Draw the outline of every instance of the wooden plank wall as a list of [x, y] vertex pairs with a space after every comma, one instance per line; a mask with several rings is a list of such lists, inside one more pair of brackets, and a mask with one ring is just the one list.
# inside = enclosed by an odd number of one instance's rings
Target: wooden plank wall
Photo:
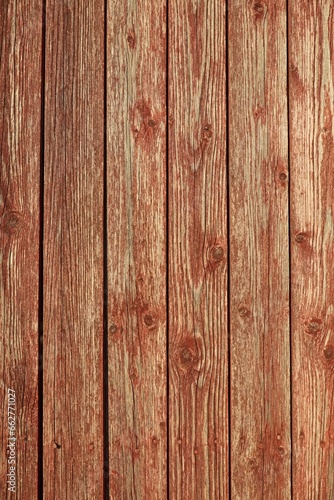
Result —
[[[333, 415], [334, 317], [333, 261], [334, 253], [334, 150], [333, 127], [334, 87], [334, 0], [165, 0], [161, 2], [121, 0], [5, 0], [0, 3], [0, 257], [1, 412], [0, 498], [62, 499], [299, 500], [334, 500], [334, 422]], [[8, 491], [10, 456], [8, 411], [15, 390], [15, 495]]]

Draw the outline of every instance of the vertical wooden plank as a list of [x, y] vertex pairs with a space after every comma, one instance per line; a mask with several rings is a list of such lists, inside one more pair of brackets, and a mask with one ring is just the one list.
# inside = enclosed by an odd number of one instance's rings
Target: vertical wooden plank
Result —
[[250, 1], [234, 0], [229, 9], [228, 53], [229, 57], [229, 149], [230, 213], [230, 277], [231, 359], [231, 477], [232, 499], [290, 499], [290, 365], [289, 342], [289, 266], [288, 235], [288, 167], [286, 65], [286, 2], [281, 0]]
[[169, 33], [169, 266], [169, 306], [170, 412], [169, 417], [170, 427], [170, 497], [174, 499], [228, 498], [228, 342], [227, 319], [227, 208], [226, 185], [226, 69], [225, 49], [226, 2], [215, 0], [181, 2], [170, 0], [168, 25]]
[[103, 395], [102, 345], [103, 323], [103, 232], [104, 68], [104, 0], [47, 0], [46, 11], [45, 153], [44, 278], [44, 498], [103, 498]]
[[113, 499], [166, 498], [166, 240], [165, 232], [166, 218], [166, 77], [165, 2], [108, 0], [107, 25], [107, 129], [108, 293], [109, 409], [110, 493]]
[[[8, 482], [9, 465], [15, 468], [16, 498], [37, 498], [38, 424], [38, 292], [39, 270], [39, 188], [40, 166], [41, 100], [42, 9], [42, 2], [38, 0], [2, 1], [0, 7], [0, 90], [1, 100], [0, 123], [0, 269], [0, 327], [1, 361], [0, 393], [2, 423], [0, 433], [1, 450], [0, 467], [1, 498], [11, 498], [15, 495], [8, 491]], [[16, 414], [8, 415], [8, 389], [15, 391], [15, 406], [10, 407]], [[9, 416], [15, 418], [14, 427], [14, 436], [8, 433]], [[16, 437], [17, 441], [8, 441], [8, 437]], [[9, 464], [7, 458], [15, 461]], [[15, 443], [10, 449], [6, 446]]]
[[289, 63], [291, 190], [291, 256], [292, 278], [293, 426], [293, 490], [295, 499], [324, 499], [334, 498], [334, 429], [333, 402], [334, 358], [334, 284], [333, 280], [334, 234], [333, 214], [334, 210], [334, 175], [333, 171], [334, 155], [333, 131], [334, 87], [334, 3], [330, 0], [313, 1], [299, 0], [289, 3]]

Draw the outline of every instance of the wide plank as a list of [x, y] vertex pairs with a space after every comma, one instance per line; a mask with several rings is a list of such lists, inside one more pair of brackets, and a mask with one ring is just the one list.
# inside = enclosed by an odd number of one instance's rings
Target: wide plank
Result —
[[228, 247], [227, 236], [226, 139], [226, 2], [218, 0], [180, 2], [176, 0], [170, 0], [168, 22], [169, 56], [168, 87], [169, 101], [169, 156], [168, 161], [169, 189], [169, 288], [169, 477], [170, 499], [229, 499], [228, 430], [228, 359], [227, 278]]
[[129, 0], [107, 0], [107, 96], [107, 253], [108, 295], [108, 362], [110, 495], [112, 499], [163, 499], [167, 497], [167, 425], [166, 402], [166, 15], [166, 3], [144, 0], [139, 3]]
[[333, 137], [334, 87], [334, 4], [332, 0], [297, 0], [289, 3], [289, 87], [290, 121], [291, 195], [291, 265], [292, 273], [291, 296], [292, 335], [293, 443], [293, 491], [295, 500], [334, 499], [334, 416], [333, 397], [334, 367], [334, 218], [334, 141]]
[[44, 319], [43, 352], [44, 356], [43, 421], [44, 432], [43, 451], [44, 472], [43, 476], [44, 498], [102, 499], [104, 479], [103, 452], [103, 230], [104, 112], [104, 0], [46, 0], [45, 85], [44, 256], [43, 310]]
[[[1, 447], [0, 462], [0, 480], [1, 498], [37, 498], [38, 490], [38, 322], [40, 215], [40, 147], [41, 125], [42, 5], [41, 0], [22, 0], [18, 1], [1, 1], [0, 6], [0, 92], [1, 99], [0, 118], [0, 341], [1, 349], [0, 382], [1, 418], [0, 437]], [[15, 467], [15, 494], [8, 491], [10, 466]], [[9, 436], [8, 423], [13, 424], [13, 434]], [[8, 402], [12, 403], [8, 412]], [[9, 437], [17, 439], [8, 441]]]
[[290, 459], [290, 352], [289, 329], [289, 274], [288, 159], [286, 2], [282, 0], [254, 1], [235, 0], [228, 7], [228, 43], [229, 77], [228, 84], [230, 251], [230, 304], [231, 402], [231, 494], [233, 499], [264, 499], [291, 500]]

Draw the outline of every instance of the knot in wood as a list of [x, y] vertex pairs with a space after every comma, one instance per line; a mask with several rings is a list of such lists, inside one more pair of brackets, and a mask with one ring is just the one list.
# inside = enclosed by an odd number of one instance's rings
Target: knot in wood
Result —
[[204, 126], [202, 134], [202, 138], [206, 141], [210, 139], [212, 136], [212, 126], [209, 124], [208, 124]]
[[283, 456], [285, 454], [285, 450], [283, 446], [279, 446], [277, 449], [278, 454], [281, 456]]
[[135, 37], [133, 32], [129, 32], [127, 38], [128, 43], [130, 48], [134, 48], [135, 44]]
[[117, 332], [117, 328], [116, 324], [112, 322], [110, 325], [109, 329], [109, 333], [114, 334]]
[[279, 175], [279, 179], [282, 181], [286, 181], [287, 179], [287, 174], [285, 172], [281, 172]]
[[130, 372], [130, 378], [135, 385], [137, 385], [139, 381], [139, 376], [137, 371], [134, 367]]
[[306, 325], [307, 333], [312, 334], [310, 335], [314, 334], [313, 335], [319, 332], [321, 328], [322, 322], [320, 319], [316, 318], [312, 318], [310, 322]]
[[191, 364], [192, 361], [194, 356], [193, 355], [192, 351], [187, 347], [184, 347], [181, 352], [180, 355], [180, 361], [182, 365], [187, 365]]
[[248, 458], [247, 463], [247, 467], [251, 470], [253, 470], [257, 468], [258, 466], [257, 461], [253, 458]]
[[150, 314], [145, 314], [143, 319], [144, 323], [147, 327], [149, 327], [153, 326], [154, 322], [154, 319], [152, 315]]
[[296, 242], [301, 243], [305, 241], [306, 239], [306, 235], [303, 233], [298, 233], [295, 237]]
[[154, 128], [156, 125], [155, 121], [153, 119], [149, 119], [148, 122], [149, 127]]
[[6, 213], [3, 218], [3, 227], [4, 231], [10, 234], [15, 233], [17, 232], [21, 224], [22, 217], [20, 213], [13, 211]]
[[246, 317], [250, 316], [250, 310], [243, 306], [242, 306], [240, 307], [239, 307], [238, 311], [240, 316], [242, 317]]
[[211, 253], [213, 260], [214, 260], [218, 262], [222, 260], [224, 256], [224, 251], [222, 247], [220, 246], [216, 246], [212, 248]]
[[255, 13], [256, 17], [262, 17], [264, 13], [265, 9], [265, 7], [263, 3], [261, 2], [255, 2], [253, 5], [253, 9]]
[[324, 356], [326, 360], [331, 361], [334, 357], [334, 347], [333, 345], [330, 345], [326, 346], [323, 352], [324, 352]]

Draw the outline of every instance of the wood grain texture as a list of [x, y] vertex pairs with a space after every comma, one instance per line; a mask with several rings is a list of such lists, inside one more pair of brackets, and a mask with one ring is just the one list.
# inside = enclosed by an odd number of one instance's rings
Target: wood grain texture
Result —
[[170, 499], [228, 499], [228, 370], [227, 293], [227, 209], [226, 186], [226, 100], [225, 17], [226, 3], [219, 0], [179, 2], [171, 0], [169, 4], [169, 193], [169, 383], [169, 445]]
[[334, 498], [334, 419], [333, 415], [334, 349], [334, 284], [333, 280], [334, 234], [334, 178], [333, 169], [334, 155], [333, 132], [334, 82], [334, 3], [328, 0], [316, 1], [298, 0], [289, 4], [289, 77], [290, 127], [291, 189], [291, 236], [292, 298], [291, 311], [292, 315], [293, 419], [293, 490], [295, 499], [318, 499], [325, 500]]
[[15, 496], [7, 491], [7, 463], [6, 448], [8, 441], [7, 413], [8, 409], [7, 389], [13, 389], [16, 393], [16, 499], [37, 498], [38, 424], [38, 290], [39, 268], [39, 199], [41, 112], [41, 62], [42, 40], [42, 4], [39, 0], [1, 1], [0, 8], [0, 90], [1, 99], [0, 122], [0, 334], [1, 351], [0, 376], [1, 425], [0, 434], [1, 449], [0, 460], [0, 480], [1, 498], [11, 498]]
[[289, 344], [289, 261], [288, 238], [288, 153], [286, 75], [287, 70], [286, 51], [286, 2], [279, 0], [260, 2], [235, 0], [231, 4], [228, 17], [229, 93], [230, 274], [231, 366], [231, 491], [233, 499], [290, 499], [290, 367]]
[[103, 381], [102, 358], [103, 320], [103, 132], [104, 66], [104, 0], [47, 0], [46, 11], [45, 141], [44, 258], [44, 486], [44, 498], [103, 499]]
[[110, 494], [112, 499], [166, 499], [167, 478], [166, 473], [167, 460], [166, 371], [166, 132], [166, 20], [165, 2], [108, 0], [107, 23], [107, 176], [108, 315], [109, 413]]

